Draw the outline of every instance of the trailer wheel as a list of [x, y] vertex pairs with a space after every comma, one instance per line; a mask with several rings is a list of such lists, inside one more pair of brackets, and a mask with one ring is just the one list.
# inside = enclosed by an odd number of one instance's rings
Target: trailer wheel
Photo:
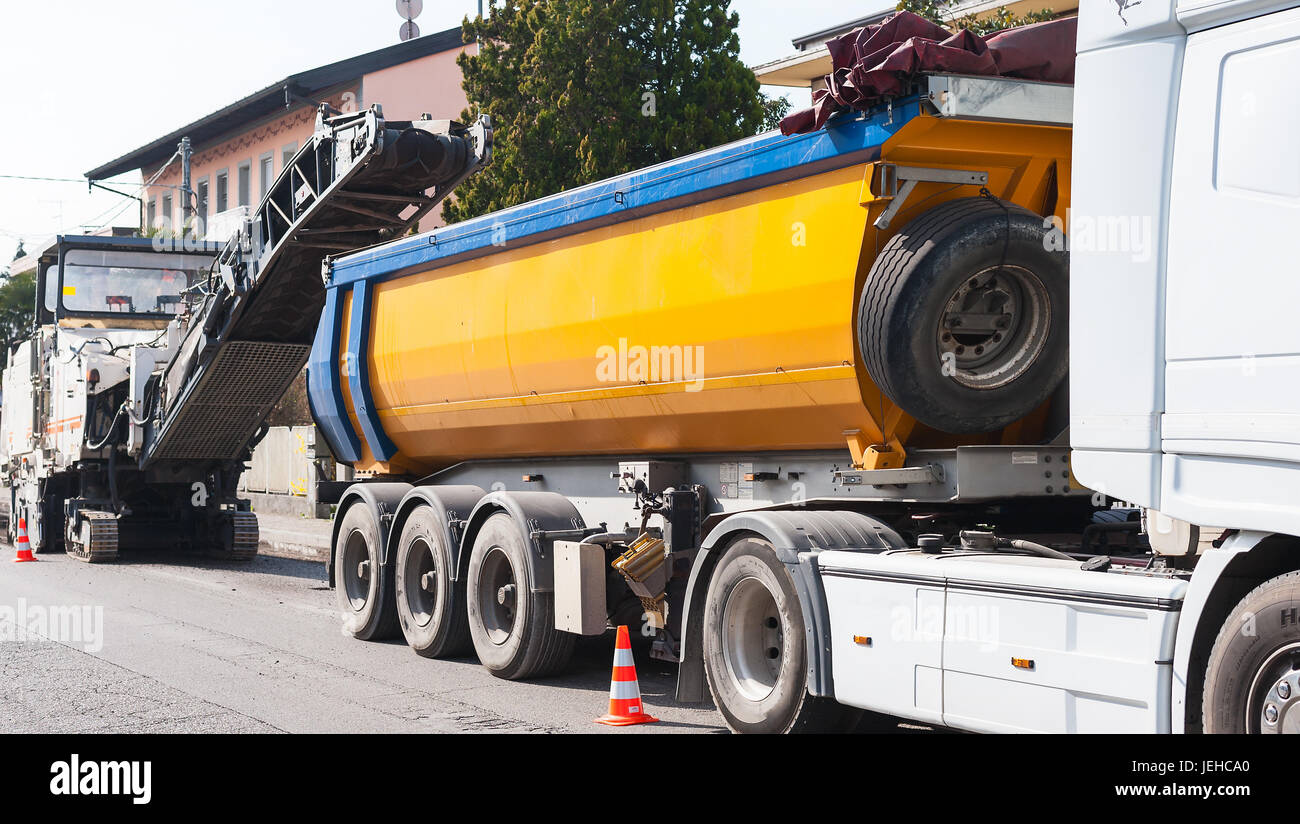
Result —
[[1300, 733], [1300, 572], [1292, 572], [1267, 581], [1247, 594], [1228, 617], [1220, 631], [1209, 656], [1202, 702], [1203, 728], [1206, 733]]
[[453, 657], [467, 652], [471, 646], [465, 601], [465, 582], [453, 580], [454, 568], [451, 548], [447, 545], [446, 530], [437, 520], [431, 506], [418, 506], [407, 518], [398, 541], [395, 558], [396, 605], [401, 628], [409, 646], [419, 655], [430, 658]]
[[393, 564], [383, 565], [379, 530], [369, 507], [360, 502], [349, 507], [339, 527], [334, 559], [337, 580], [336, 598], [343, 615], [343, 630], [359, 640], [379, 640], [396, 637], [398, 626], [394, 589]]
[[991, 432], [1021, 419], [1045, 401], [1063, 380], [1067, 369], [1068, 270], [1066, 253], [1046, 249], [1044, 218], [1014, 204], [983, 197], [952, 200], [921, 214], [888, 241], [875, 260], [859, 298], [858, 341], [868, 375], [891, 401], [922, 423], [949, 433]]
[[829, 699], [810, 695], [807, 690], [807, 659], [805, 623], [793, 580], [767, 541], [752, 536], [735, 541], [720, 559], [708, 587], [703, 632], [703, 652], [707, 680], [716, 705], [733, 731], [747, 733], [829, 732], [851, 730], [860, 713]]
[[487, 518], [475, 537], [467, 575], [467, 600], [470, 634], [480, 662], [494, 675], [503, 679], [516, 680], [553, 674], [566, 665], [573, 652], [575, 636], [554, 629], [553, 593], [531, 591], [529, 569], [533, 555], [526, 538], [509, 513], [499, 512]]

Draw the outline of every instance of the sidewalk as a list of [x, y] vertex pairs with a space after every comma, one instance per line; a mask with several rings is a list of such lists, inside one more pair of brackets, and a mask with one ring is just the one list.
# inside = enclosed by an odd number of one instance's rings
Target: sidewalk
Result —
[[327, 519], [313, 519], [296, 516], [258, 512], [257, 516], [260, 536], [260, 553], [288, 558], [312, 560], [324, 563], [328, 556], [332, 532], [332, 522]]

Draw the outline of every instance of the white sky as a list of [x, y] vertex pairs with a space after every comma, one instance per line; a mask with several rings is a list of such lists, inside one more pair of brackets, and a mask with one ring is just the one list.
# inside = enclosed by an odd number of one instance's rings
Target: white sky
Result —
[[[75, 233], [111, 217], [114, 225], [137, 226], [137, 202], [98, 191], [89, 195], [82, 174], [288, 75], [397, 43], [400, 19], [393, 0], [313, 0], [307, 3], [284, 0], [66, 0], [37, 2], [5, 0], [0, 8], [0, 75], [7, 93], [5, 122], [0, 130], [0, 174], [77, 179], [77, 183], [0, 179], [0, 269], [10, 260], [20, 236], [30, 252], [40, 240], [58, 232]], [[741, 58], [750, 66], [792, 54], [790, 38], [894, 6], [889, 0], [732, 0], [740, 16]], [[459, 25], [463, 15], [476, 13], [476, 0], [426, 0], [417, 22], [424, 35]], [[119, 177], [127, 191], [135, 192], [138, 175]], [[790, 96], [794, 106], [808, 105], [806, 92]]]

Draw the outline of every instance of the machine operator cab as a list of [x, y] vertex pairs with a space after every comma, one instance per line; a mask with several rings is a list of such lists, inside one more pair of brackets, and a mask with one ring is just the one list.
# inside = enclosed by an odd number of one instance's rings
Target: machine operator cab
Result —
[[74, 328], [158, 330], [162, 328], [179, 312], [196, 285], [205, 282], [219, 246], [186, 241], [181, 252], [159, 247], [153, 238], [60, 237], [43, 252], [37, 268], [37, 326], [52, 325]]
[[[75, 236], [55, 238], [30, 257], [12, 266], [11, 278], [30, 274], [35, 280], [34, 329], [8, 353], [4, 373], [6, 404], [0, 417], [0, 457], [9, 475], [52, 459], [58, 467], [99, 452], [95, 449], [124, 401], [133, 363], [148, 368], [165, 352], [164, 330], [184, 306], [186, 299], [205, 284], [219, 246], [188, 242], [178, 251], [159, 249], [151, 238]], [[157, 357], [133, 357], [133, 348], [142, 346]]]
[[[0, 417], [1, 498], [8, 498], [11, 536], [16, 515], [25, 521], [33, 548], [40, 552], [64, 546], [83, 561], [115, 558], [116, 505], [102, 469], [127, 456], [130, 414], [139, 414], [138, 401], [169, 352], [168, 327], [189, 301], [201, 297], [219, 247], [190, 241], [163, 246], [154, 239], [129, 237], [59, 236], [13, 267], [13, 275], [34, 278], [34, 326], [8, 353], [3, 375], [4, 402]], [[94, 516], [81, 517], [83, 508]]]

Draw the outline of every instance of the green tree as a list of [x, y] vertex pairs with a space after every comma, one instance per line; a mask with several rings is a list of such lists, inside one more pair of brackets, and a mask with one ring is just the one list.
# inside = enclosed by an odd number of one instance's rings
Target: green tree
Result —
[[5, 353], [29, 334], [34, 322], [35, 282], [34, 273], [30, 271], [11, 277], [6, 269], [0, 282], [0, 335], [3, 339]]
[[297, 426], [313, 424], [306, 388], [306, 373], [304, 369], [296, 377], [268, 416], [266, 423], [270, 426]]
[[954, 16], [950, 9], [951, 0], [901, 0], [895, 8], [900, 11], [908, 11], [919, 15], [952, 31], [956, 31], [965, 28], [978, 35], [983, 36], [1011, 28], [1054, 19], [1057, 15], [1049, 9], [1035, 10], [1022, 15], [1015, 15], [1005, 7], [1000, 7], [987, 17], [977, 19], [975, 15]]
[[461, 115], [466, 121], [484, 113], [492, 116], [496, 137], [493, 164], [461, 185], [442, 213], [448, 222], [459, 221], [747, 136], [775, 125], [789, 107], [784, 98], [766, 99], [752, 72], [739, 60], [738, 15], [729, 10], [729, 3], [704, 0], [510, 0], [492, 7], [487, 19], [464, 20], [465, 38], [478, 38], [480, 54], [459, 58], [470, 108]]

